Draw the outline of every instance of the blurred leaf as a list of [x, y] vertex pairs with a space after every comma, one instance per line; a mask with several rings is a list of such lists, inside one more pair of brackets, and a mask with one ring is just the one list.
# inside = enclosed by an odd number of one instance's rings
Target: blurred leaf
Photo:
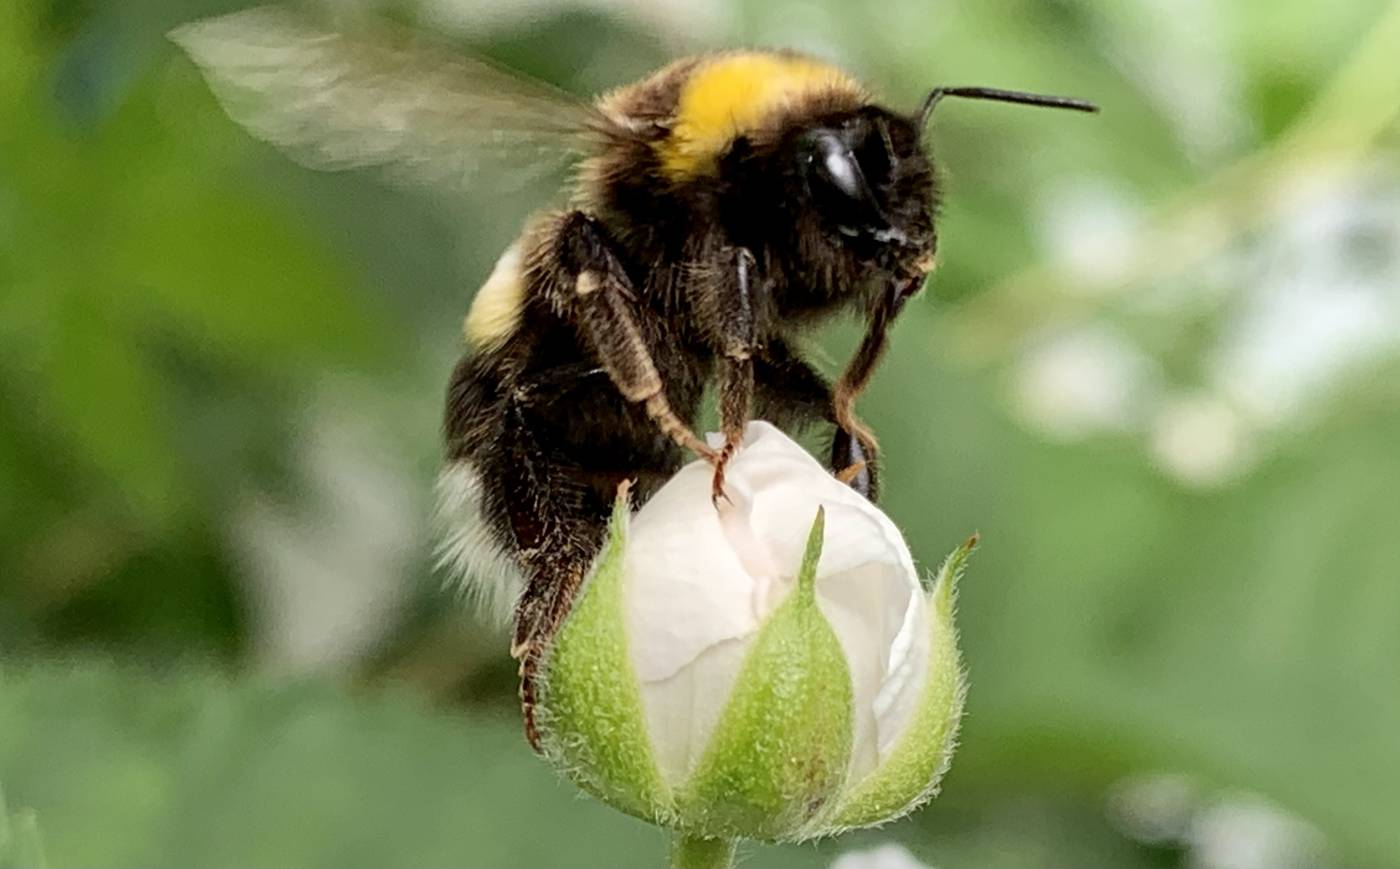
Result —
[[[240, 684], [189, 668], [156, 676], [106, 663], [0, 668], [0, 771], [12, 796], [41, 813], [54, 866], [290, 866], [649, 867], [663, 859], [667, 840], [662, 831], [582, 797], [526, 748], [513, 708], [508, 716], [434, 711], [404, 694], [349, 698], [327, 685]], [[744, 866], [794, 868], [827, 866], [838, 851], [871, 846], [896, 834], [940, 866], [1128, 865], [1131, 855], [1102, 824], [1047, 793], [1043, 800], [1025, 799], [1019, 813], [983, 819], [970, 829], [966, 812], [944, 835], [921, 834], [911, 818], [892, 828], [801, 847], [741, 846]]]
[[[366, 300], [345, 291], [351, 279], [299, 230], [279, 206], [244, 189], [234, 189], [224, 149], [209, 150], [204, 119], [217, 111], [189, 72], [183, 87], [165, 87], [148, 73], [123, 105], [96, 129], [78, 137], [65, 130], [36, 80], [5, 94], [0, 108], [12, 122], [0, 163], [14, 209], [28, 217], [15, 225], [15, 241], [0, 252], [0, 272], [15, 276], [4, 301], [16, 339], [0, 362], [40, 379], [39, 409], [76, 454], [105, 476], [142, 515], [161, 522], [180, 510], [190, 494], [178, 490], [191, 474], [179, 468], [175, 426], [164, 404], [168, 376], [154, 352], [158, 341], [177, 341], [184, 351], [279, 377], [309, 362], [346, 368], [363, 367], [381, 353], [383, 336]], [[0, 51], [27, 49], [23, 33], [5, 32]]]
[[109, 474], [131, 506], [158, 516], [181, 507], [176, 491], [181, 477], [171, 461], [174, 456], [170, 423], [161, 404], [161, 389], [157, 373], [130, 340], [80, 307], [77, 299], [69, 298], [74, 303], [54, 316], [51, 356], [42, 369], [40, 382], [45, 408], [84, 458]]
[[[1353, 412], [1292, 445], [1240, 485], [1213, 495], [1180, 490], [1145, 463], [1135, 447], [1099, 441], [1064, 447], [1037, 441], [975, 405], [967, 383], [943, 373], [940, 388], [931, 388], [926, 364], [900, 364], [873, 392], [883, 403], [897, 401], [903, 423], [882, 439], [891, 465], [907, 469], [890, 493], [890, 510], [925, 556], [967, 531], [975, 516], [986, 543], [977, 578], [965, 586], [959, 603], [971, 682], [964, 745], [947, 783], [953, 794], [964, 780], [978, 788], [1047, 779], [1069, 788], [1100, 787], [1132, 771], [1187, 770], [1214, 784], [1263, 794], [1321, 827], [1349, 860], [1386, 864], [1400, 860], [1400, 829], [1394, 825], [1395, 783], [1400, 777], [1400, 642], [1397, 567], [1400, 562], [1400, 466], [1392, 458], [1400, 437], [1400, 412], [1373, 400], [1352, 402]], [[926, 491], [944, 493], [933, 513], [919, 500]], [[973, 491], [996, 500], [996, 507], [962, 498]], [[934, 441], [919, 433], [921, 423], [945, 436]], [[921, 395], [916, 411], [904, 395]]]
[[6, 804], [3, 789], [0, 789], [0, 869], [44, 869], [46, 863], [36, 817], [32, 811], [22, 810], [11, 814]]
[[44, 814], [55, 865], [389, 866], [393, 865], [558, 866], [639, 865], [664, 852], [662, 834], [592, 802], [581, 801], [529, 753], [513, 721], [432, 713], [399, 696], [351, 703], [325, 687], [234, 686], [214, 677], [170, 676], [155, 680], [104, 667], [69, 670], [50, 668], [5, 672], [0, 683], [6, 713], [0, 717], [0, 766], [12, 794]]

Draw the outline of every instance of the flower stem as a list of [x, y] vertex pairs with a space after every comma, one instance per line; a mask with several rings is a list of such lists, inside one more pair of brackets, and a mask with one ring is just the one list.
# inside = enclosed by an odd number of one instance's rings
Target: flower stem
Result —
[[672, 845], [670, 863], [672, 869], [729, 869], [733, 866], [736, 847], [736, 842], [732, 839], [708, 838], [677, 833]]

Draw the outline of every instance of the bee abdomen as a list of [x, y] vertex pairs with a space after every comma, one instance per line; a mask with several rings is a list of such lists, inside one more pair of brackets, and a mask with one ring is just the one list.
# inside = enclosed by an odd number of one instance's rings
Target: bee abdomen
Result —
[[467, 340], [474, 348], [485, 349], [498, 345], [514, 333], [520, 321], [527, 291], [523, 270], [522, 241], [518, 239], [502, 253], [492, 271], [475, 296], [464, 323], [464, 333]]
[[481, 476], [469, 461], [459, 459], [446, 464], [437, 481], [437, 518], [438, 528], [437, 565], [486, 613], [504, 623], [508, 620], [525, 586], [525, 580], [516, 557], [505, 549], [483, 510], [484, 494]]

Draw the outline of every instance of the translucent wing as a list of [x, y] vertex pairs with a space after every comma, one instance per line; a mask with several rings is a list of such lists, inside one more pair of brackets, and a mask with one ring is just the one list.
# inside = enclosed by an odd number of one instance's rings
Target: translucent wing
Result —
[[588, 148], [590, 135], [608, 127], [606, 119], [589, 104], [559, 90], [385, 28], [370, 34], [335, 31], [291, 10], [261, 7], [181, 26], [169, 35], [200, 67], [227, 113], [256, 136], [277, 146], [307, 167], [332, 170], [379, 166], [429, 184], [465, 184], [483, 168], [504, 166], [546, 172], [559, 169]]

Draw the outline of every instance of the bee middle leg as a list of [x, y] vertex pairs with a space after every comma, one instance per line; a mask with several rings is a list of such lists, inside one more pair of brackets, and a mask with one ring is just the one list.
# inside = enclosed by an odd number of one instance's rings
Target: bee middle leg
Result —
[[735, 248], [722, 257], [720, 281], [709, 289], [713, 297], [708, 301], [721, 352], [719, 367], [718, 405], [723, 445], [715, 462], [712, 483], [712, 502], [727, 497], [723, 490], [725, 468], [740, 444], [744, 430], [750, 418], [755, 389], [754, 355], [757, 351], [757, 330], [752, 289], [755, 259], [745, 248]]
[[621, 394], [628, 402], [641, 403], [657, 427], [677, 444], [714, 463], [718, 454], [702, 441], [671, 407], [650, 351], [639, 326], [636, 298], [629, 278], [622, 267], [602, 226], [581, 211], [563, 215], [558, 231], [560, 279], [555, 302], [560, 308], [573, 312], [581, 337], [598, 359]]
[[838, 418], [831, 388], [825, 379], [780, 339], [768, 343], [755, 360], [755, 393], [758, 416], [786, 429], [814, 423], [826, 423], [835, 426], [829, 454], [829, 468], [844, 482], [873, 502], [877, 500], [879, 492], [878, 445], [869, 429], [850, 410], [844, 423]]

